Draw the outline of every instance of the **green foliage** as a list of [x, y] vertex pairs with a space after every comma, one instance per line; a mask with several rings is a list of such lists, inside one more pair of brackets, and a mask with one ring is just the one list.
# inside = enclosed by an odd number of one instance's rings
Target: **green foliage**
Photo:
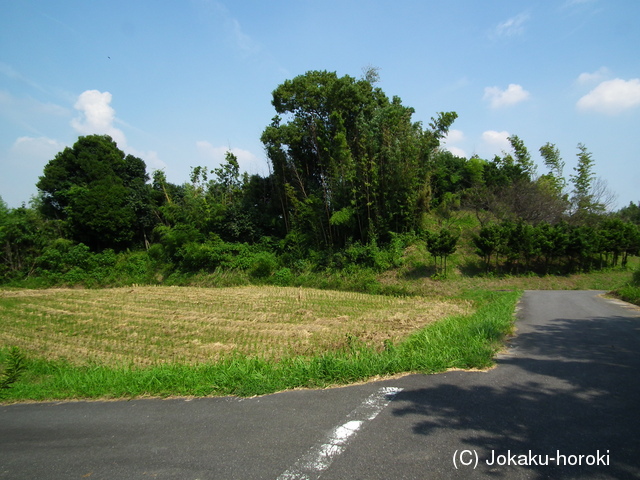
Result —
[[508, 138], [514, 152], [515, 158], [515, 165], [519, 170], [524, 178], [530, 180], [535, 174], [536, 169], [527, 148], [522, 140], [517, 135], [513, 135]]
[[295, 277], [291, 269], [287, 267], [283, 267], [278, 270], [274, 273], [274, 284], [282, 286], [290, 286], [293, 284]]
[[63, 220], [70, 237], [77, 242], [82, 242], [97, 250], [108, 248], [121, 250], [140, 242], [153, 222], [151, 214], [151, 192], [146, 182], [148, 178], [144, 162], [139, 158], [124, 154], [109, 136], [91, 135], [79, 138], [72, 148], [66, 148], [47, 164], [37, 186], [42, 196], [42, 211], [47, 218]]
[[278, 261], [275, 255], [270, 252], [259, 252], [253, 256], [252, 264], [250, 268], [250, 274], [253, 278], [262, 279], [270, 277], [274, 272], [278, 265]]
[[46, 222], [36, 209], [24, 207], [10, 210], [6, 209], [0, 211], [0, 278], [5, 280], [25, 278], [34, 273], [38, 257], [47, 244], [56, 238], [55, 222]]
[[486, 266], [486, 271], [489, 271], [492, 256], [498, 252], [503, 243], [503, 230], [498, 224], [490, 224], [482, 227], [479, 232], [472, 237], [473, 244], [476, 248], [476, 253], [481, 256]]
[[57, 239], [44, 249], [42, 253], [36, 260], [36, 274], [51, 284], [64, 284], [73, 285], [77, 284], [100, 285], [107, 281], [113, 274], [113, 268], [117, 262], [117, 256], [111, 248], [98, 253], [92, 253], [87, 245], [81, 244], [74, 244], [71, 240]]
[[597, 201], [592, 192], [592, 188], [595, 177], [593, 169], [595, 163], [590, 152], [589, 152], [584, 144], [580, 143], [578, 146], [579, 153], [577, 154], [578, 160], [578, 165], [574, 167], [575, 175], [570, 175], [570, 180], [573, 185], [573, 189], [571, 199], [573, 215], [578, 221], [583, 222], [587, 221], [592, 215], [604, 212], [604, 206]]
[[499, 224], [492, 223], [484, 226], [472, 239], [477, 254], [484, 260], [488, 272], [492, 255], [498, 267], [500, 255], [504, 258], [509, 269], [517, 272], [536, 270], [548, 273], [552, 267], [556, 272], [587, 271], [595, 267], [626, 266], [630, 255], [637, 255], [640, 250], [640, 231], [635, 224], [615, 218], [604, 219], [597, 227], [564, 223], [552, 225], [544, 222], [537, 225], [532, 225], [521, 221], [517, 222], [505, 221]]
[[334, 250], [355, 242], [369, 244], [372, 239], [388, 241], [390, 232], [406, 232], [414, 230], [430, 205], [429, 165], [432, 154], [456, 117], [456, 113], [442, 113], [430, 123], [431, 130], [423, 130], [421, 124], [412, 122], [413, 109], [403, 106], [399, 98], [388, 99], [385, 94], [366, 79], [357, 80], [348, 76], [340, 77], [327, 71], [312, 71], [281, 84], [273, 93], [273, 104], [278, 115], [263, 133], [262, 139], [271, 162], [283, 220], [289, 232], [296, 231], [296, 243], [306, 249]]
[[211, 272], [219, 268], [228, 269], [237, 269], [244, 270], [248, 269], [253, 265], [256, 249], [246, 244], [228, 243], [216, 238], [202, 242], [190, 242], [185, 244], [178, 250], [173, 258], [177, 263], [181, 270], [191, 272], [207, 271]]
[[558, 193], [562, 194], [566, 187], [566, 181], [563, 175], [563, 172], [565, 164], [560, 155], [559, 149], [553, 144], [547, 143], [539, 149], [540, 153], [543, 158], [545, 165], [549, 170], [548, 178], [552, 186]]
[[623, 221], [635, 223], [636, 225], [640, 225], [640, 202], [636, 203], [630, 202], [628, 206], [624, 207], [617, 212], [617, 214]]
[[6, 356], [4, 369], [0, 375], [0, 399], [4, 396], [6, 390], [12, 387], [12, 385], [18, 381], [20, 377], [26, 369], [24, 354], [16, 347], [12, 347]]
[[436, 267], [437, 265], [437, 259], [440, 258], [442, 271], [446, 277], [447, 271], [447, 258], [455, 252], [457, 248], [457, 244], [460, 237], [459, 233], [455, 234], [448, 229], [444, 228], [437, 233], [426, 233], [426, 240], [427, 250], [429, 251], [436, 261]]
[[[483, 260], [486, 273], [561, 273], [627, 265], [630, 257], [638, 254], [639, 207], [633, 203], [617, 212], [618, 222], [605, 216], [593, 172], [594, 160], [583, 144], [579, 144], [578, 165], [569, 182], [563, 177], [564, 163], [556, 146], [549, 142], [539, 149], [548, 173], [537, 177], [529, 150], [516, 134], [508, 138], [512, 149], [490, 160], [458, 157], [439, 147], [457, 116], [456, 112], [440, 112], [425, 126], [413, 120], [414, 110], [396, 97], [389, 98], [377, 85], [378, 70], [371, 68], [359, 79], [324, 71], [311, 71], [280, 84], [271, 95], [276, 115], [260, 136], [272, 167], [267, 177], [242, 175], [237, 157], [228, 151], [220, 166], [193, 166], [188, 182], [180, 185], [169, 183], [163, 171], [155, 171], [150, 185], [144, 160], [123, 153], [109, 136], [92, 135], [79, 138], [72, 148], [66, 148], [46, 165], [37, 185], [42, 195], [29, 206], [10, 210], [0, 198], [0, 281], [36, 285], [69, 284], [96, 285], [170, 281], [185, 284], [190, 276], [215, 275], [219, 281], [298, 283], [300, 274], [326, 275], [322, 282], [359, 289], [377, 289], [374, 275], [402, 264], [404, 248], [427, 231], [439, 229], [425, 238], [438, 270], [446, 271], [447, 258], [460, 247], [463, 256], [470, 246]], [[481, 227], [458, 223], [462, 212], [473, 212]]]

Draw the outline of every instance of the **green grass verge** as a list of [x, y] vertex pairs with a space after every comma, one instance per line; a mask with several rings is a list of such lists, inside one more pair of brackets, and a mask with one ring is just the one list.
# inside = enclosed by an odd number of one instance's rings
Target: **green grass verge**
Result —
[[627, 285], [610, 292], [614, 295], [624, 301], [632, 303], [640, 306], [640, 286]]
[[[278, 362], [271, 362], [258, 358], [238, 356], [224, 359], [218, 363], [190, 366], [178, 364], [166, 364], [144, 368], [112, 368], [99, 365], [73, 366], [66, 362], [25, 359], [26, 370], [20, 379], [3, 392], [3, 401], [71, 399], [128, 398], [147, 396], [201, 396], [224, 395], [251, 396], [298, 388], [319, 388], [350, 383], [407, 372], [434, 373], [453, 368], [467, 369], [491, 367], [496, 352], [502, 345], [504, 338], [512, 331], [514, 307], [520, 296], [521, 291], [503, 292], [477, 291], [464, 296], [475, 303], [476, 311], [472, 315], [450, 317], [424, 328], [397, 345], [389, 344], [381, 351], [352, 340], [345, 349], [312, 357], [285, 358]], [[6, 362], [9, 350], [0, 351], [0, 362]]]

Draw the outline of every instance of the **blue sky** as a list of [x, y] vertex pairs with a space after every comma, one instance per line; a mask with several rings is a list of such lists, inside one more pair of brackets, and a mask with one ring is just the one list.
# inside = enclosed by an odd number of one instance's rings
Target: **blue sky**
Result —
[[594, 155], [596, 173], [617, 196], [617, 208], [640, 200], [640, 2], [636, 0], [448, 1], [407, 0], [379, 1], [322, 0], [258, 1], [169, 0], [165, 1], [122, 0], [25, 0], [3, 3], [0, 9], [0, 195], [11, 208], [29, 200], [45, 164], [80, 135], [109, 133], [124, 151], [143, 158], [149, 172], [162, 168], [172, 183], [187, 182], [191, 166], [217, 167], [229, 148], [239, 157], [241, 168], [252, 173], [268, 174], [268, 163], [259, 137], [275, 113], [271, 104], [271, 92], [283, 81], [312, 70], [327, 70], [360, 78], [366, 66], [379, 67], [382, 88], [389, 97], [396, 95], [416, 111], [414, 119], [426, 123], [440, 111], [456, 111], [458, 115], [445, 147], [462, 156], [478, 155], [488, 159], [509, 149], [505, 137], [518, 134], [540, 165], [537, 173], [546, 173], [537, 149], [549, 141], [557, 145], [566, 163], [565, 176], [572, 174], [580, 141]]

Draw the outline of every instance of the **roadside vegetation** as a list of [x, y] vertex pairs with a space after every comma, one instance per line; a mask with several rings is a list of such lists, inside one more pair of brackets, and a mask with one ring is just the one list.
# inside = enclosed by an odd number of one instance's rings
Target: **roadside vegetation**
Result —
[[9, 208], [0, 198], [0, 355], [6, 382], [1, 393], [10, 399], [189, 394], [253, 394], [302, 386], [321, 386], [408, 371], [437, 371], [448, 368], [486, 367], [509, 326], [518, 291], [529, 288], [592, 288], [615, 291], [622, 298], [638, 303], [639, 274], [631, 279], [640, 251], [640, 203], [613, 212], [614, 196], [594, 173], [595, 160], [584, 144], [577, 144], [576, 165], [567, 176], [561, 152], [550, 142], [537, 148], [538, 160], [516, 134], [508, 138], [510, 149], [491, 159], [458, 157], [440, 146], [457, 118], [456, 112], [438, 112], [427, 125], [412, 120], [414, 111], [395, 96], [390, 98], [377, 86], [378, 70], [369, 68], [360, 79], [324, 71], [311, 71], [278, 85], [271, 98], [276, 115], [260, 136], [271, 168], [268, 176], [242, 174], [237, 158], [230, 151], [219, 167], [195, 166], [187, 182], [174, 185], [162, 171], [147, 172], [145, 161], [122, 151], [109, 135], [84, 135], [49, 161], [37, 183], [39, 195], [19, 208]]
[[614, 289], [611, 293], [621, 299], [628, 302], [633, 303], [640, 306], [640, 267], [634, 273], [631, 281], [619, 287]]

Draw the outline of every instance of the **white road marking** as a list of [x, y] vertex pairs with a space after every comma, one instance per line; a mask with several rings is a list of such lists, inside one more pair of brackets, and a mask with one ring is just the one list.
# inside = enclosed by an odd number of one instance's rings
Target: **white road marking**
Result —
[[318, 479], [323, 471], [329, 468], [334, 459], [341, 454], [365, 423], [374, 419], [391, 401], [402, 388], [390, 387], [383, 387], [363, 401], [357, 408], [347, 415], [347, 421], [341, 425], [335, 428], [314, 446], [291, 467], [279, 476], [276, 480], [309, 480]]

